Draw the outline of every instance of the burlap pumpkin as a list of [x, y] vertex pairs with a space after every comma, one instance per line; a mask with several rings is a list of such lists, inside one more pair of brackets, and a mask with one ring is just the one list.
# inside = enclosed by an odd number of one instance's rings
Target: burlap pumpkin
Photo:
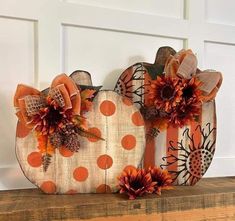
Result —
[[[152, 138], [146, 137], [146, 146], [144, 164], [146, 168], [150, 166], [157, 165], [163, 168], [167, 168], [172, 175], [175, 185], [194, 185], [203, 177], [210, 165], [215, 152], [216, 132], [216, 117], [215, 102], [214, 98], [222, 82], [222, 77], [219, 72], [211, 71], [200, 71], [197, 67], [196, 57], [192, 54], [180, 56], [176, 54], [175, 50], [169, 47], [163, 47], [158, 50], [155, 63], [153, 64], [142, 62], [137, 63], [131, 66], [124, 71], [119, 78], [115, 87], [115, 91], [132, 100], [139, 109], [143, 108], [148, 101], [149, 97], [149, 88], [152, 82], [160, 75], [171, 74], [171, 71], [176, 72], [179, 78], [190, 78], [193, 76], [199, 79], [203, 82], [201, 89], [203, 93], [203, 97], [204, 101], [200, 108], [201, 112], [197, 120], [193, 120], [181, 127], [169, 125], [166, 129], [152, 131], [156, 136]], [[150, 131], [154, 120], [145, 120], [146, 127], [146, 131]]]
[[[127, 99], [113, 91], [99, 91], [93, 102], [92, 109], [86, 113], [85, 117], [87, 118], [89, 130], [102, 137], [105, 141], [92, 138], [79, 137], [80, 147], [79, 152], [73, 152], [62, 146], [56, 149], [46, 173], [42, 167], [42, 156], [40, 152], [37, 148], [38, 144], [33, 131], [28, 129], [20, 120], [18, 123], [16, 133], [16, 154], [20, 165], [26, 177], [34, 184], [46, 193], [56, 193], [60, 194], [114, 192], [116, 191], [117, 179], [118, 174], [126, 167], [139, 165], [144, 152], [145, 141], [144, 122], [140, 113], [136, 107]], [[73, 74], [71, 78], [78, 84], [90, 85], [91, 81], [89, 73], [81, 71]]]

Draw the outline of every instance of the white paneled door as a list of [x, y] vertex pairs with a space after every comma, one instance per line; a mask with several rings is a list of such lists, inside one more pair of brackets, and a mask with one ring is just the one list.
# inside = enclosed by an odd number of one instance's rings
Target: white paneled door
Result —
[[224, 83], [217, 99], [218, 127], [218, 139], [216, 155], [206, 176], [218, 176], [235, 175], [235, 148], [233, 148], [233, 138], [235, 134], [231, 127], [235, 122], [235, 111], [233, 85], [235, 81], [234, 75], [235, 67], [234, 63], [235, 57], [235, 2], [231, 0], [224, 1], [220, 0], [148, 0], [144, 1], [138, 0], [11, 0], [0, 0], [0, 97], [0, 189], [20, 188], [32, 186], [22, 174], [15, 158], [14, 144], [16, 120], [12, 103], [12, 99], [17, 84], [22, 82], [42, 89], [48, 85], [55, 75], [62, 72], [69, 73], [77, 69], [83, 69], [89, 71], [93, 76], [93, 83], [97, 85], [104, 85], [104, 88], [113, 88], [118, 77], [125, 68], [138, 61], [154, 62], [156, 50], [161, 46], [168, 45], [178, 50], [182, 48], [192, 48], [197, 55], [201, 70], [210, 68], [223, 71], [224, 77]]

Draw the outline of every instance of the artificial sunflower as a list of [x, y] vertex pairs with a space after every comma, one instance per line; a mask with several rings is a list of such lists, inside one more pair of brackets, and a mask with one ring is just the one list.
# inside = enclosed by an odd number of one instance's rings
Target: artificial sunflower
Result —
[[118, 178], [119, 181], [118, 185], [120, 189], [120, 193], [124, 193], [128, 195], [129, 197], [129, 199], [136, 199], [136, 197], [141, 196], [142, 196], [147, 193], [152, 193], [154, 190], [154, 186], [157, 184], [154, 182], [152, 182], [151, 174], [145, 171], [147, 170], [141, 169], [131, 168], [133, 169], [124, 170]]
[[188, 124], [193, 120], [193, 121], [197, 121], [200, 114], [201, 109], [200, 108], [199, 104], [188, 103], [190, 104], [180, 106], [178, 107], [171, 113], [169, 123], [175, 126], [183, 127], [184, 126]]
[[147, 100], [146, 102], [146, 106], [154, 106], [157, 110], [162, 111], [169, 113], [180, 103], [182, 94], [181, 83], [181, 79], [177, 77], [173, 78], [162, 75], [160, 78], [158, 75], [157, 79], [152, 81], [150, 87], [149, 95]]
[[183, 80], [182, 93], [182, 97], [185, 102], [193, 102], [193, 100], [199, 101], [203, 98], [201, 98], [202, 92], [200, 88], [202, 84], [202, 83], [197, 77], [193, 77], [190, 79], [185, 79]]
[[192, 79], [184, 79], [182, 85], [182, 99], [178, 106], [171, 112], [170, 117], [170, 122], [174, 125], [182, 127], [183, 126], [193, 120], [197, 120], [200, 114], [202, 102], [202, 92], [200, 89], [201, 84], [203, 84], [195, 77], [190, 78]]
[[152, 180], [152, 181], [156, 183], [154, 189], [154, 193], [161, 195], [161, 190], [165, 189], [166, 190], [172, 189], [172, 181], [173, 181], [171, 176], [168, 172], [167, 170], [162, 170], [161, 168], [157, 167], [150, 167], [148, 170], [149, 174], [150, 173]]
[[160, 130], [166, 128], [170, 125], [177, 126], [181, 127], [193, 120], [197, 120], [199, 117], [203, 98], [202, 93], [202, 83], [197, 76], [196, 72], [197, 70], [196, 66], [197, 62], [195, 55], [193, 54], [191, 50], [183, 50], [172, 56], [170, 56], [165, 65], [164, 74], [159, 77], [158, 76], [156, 80], [152, 80], [150, 84], [148, 96], [145, 102], [146, 107], [143, 107], [144, 111], [142, 111], [143, 115], [146, 120], [152, 121], [153, 127]]

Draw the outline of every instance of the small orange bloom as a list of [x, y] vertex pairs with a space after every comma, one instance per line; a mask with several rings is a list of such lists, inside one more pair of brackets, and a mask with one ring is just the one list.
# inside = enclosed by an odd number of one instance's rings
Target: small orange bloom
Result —
[[142, 196], [147, 193], [151, 193], [154, 191], [154, 187], [156, 183], [152, 182], [152, 179], [150, 173], [147, 173], [144, 169], [140, 169], [132, 168], [133, 169], [124, 170], [118, 178], [119, 182], [120, 193], [124, 193], [128, 195], [129, 197], [129, 199], [134, 199], [139, 196]]
[[150, 167], [148, 170], [148, 171], [151, 175], [152, 181], [157, 183], [156, 184], [154, 189], [154, 193], [161, 195], [161, 190], [167, 190], [172, 189], [172, 183], [173, 181], [171, 176], [168, 172], [167, 170], [162, 170], [161, 168], [157, 167]]

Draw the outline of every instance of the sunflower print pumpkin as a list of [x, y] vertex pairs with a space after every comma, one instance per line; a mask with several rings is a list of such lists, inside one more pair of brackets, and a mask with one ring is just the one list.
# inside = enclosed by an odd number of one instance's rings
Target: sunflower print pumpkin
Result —
[[163, 47], [158, 50], [154, 64], [142, 62], [137, 63], [126, 69], [121, 75], [118, 80], [114, 90], [130, 99], [140, 110], [145, 121], [146, 129], [146, 139], [145, 156], [143, 162], [145, 168], [156, 165], [166, 169], [172, 174], [174, 185], [194, 185], [204, 176], [212, 161], [215, 152], [216, 134], [216, 120], [215, 97], [222, 83], [222, 76], [220, 72], [210, 70], [202, 71], [197, 67], [197, 58], [191, 50], [182, 50], [177, 53], [170, 47]]

